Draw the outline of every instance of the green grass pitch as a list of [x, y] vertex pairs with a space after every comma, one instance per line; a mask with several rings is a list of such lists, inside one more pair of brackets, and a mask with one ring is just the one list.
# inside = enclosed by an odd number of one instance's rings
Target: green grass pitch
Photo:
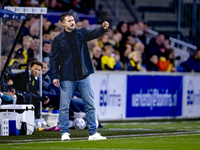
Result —
[[24, 135], [16, 136], [0, 136], [0, 150], [10, 150], [14, 149], [23, 150], [41, 150], [46, 149], [65, 150], [77, 150], [81, 149], [90, 150], [200, 150], [200, 121], [196, 120], [184, 120], [174, 121], [143, 121], [109, 122], [102, 122], [103, 128], [98, 131], [109, 139], [105, 140], [97, 141], [87, 141], [88, 135], [87, 130], [70, 130], [71, 141], [60, 141], [60, 132], [56, 131], [36, 131], [33, 135], [29, 136]]

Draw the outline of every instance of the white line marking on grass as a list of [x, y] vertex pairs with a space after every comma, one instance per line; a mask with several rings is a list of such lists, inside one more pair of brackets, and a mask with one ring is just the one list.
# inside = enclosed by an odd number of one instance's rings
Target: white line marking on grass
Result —
[[184, 126], [186, 127], [182, 127], [185, 128], [194, 128], [190, 126]]
[[[57, 149], [61, 150], [64, 149], [77, 150], [81, 149], [92, 150], [139, 150], [137, 149], [128, 149], [116, 148], [118, 149], [114, 148], [79, 148], [65, 147], [61, 148], [63, 147], [8, 147], [10, 148], [14, 148], [14, 149], [18, 148], [23, 149]], [[154, 149], [141, 149], [144, 150], [156, 150]], [[160, 149], [155, 149], [158, 150]]]
[[[181, 135], [183, 136], [189, 134], [196, 134], [200, 133], [200, 130], [195, 130], [197, 131], [180, 132], [168, 133], [159, 133], [145, 134], [141, 134], [127, 135], [123, 135], [109, 136], [105, 136], [109, 139], [112, 138], [116, 138], [133, 137], [138, 137], [136, 138], [151, 136], [151, 137], [156, 136], [173, 136], [177, 135], [177, 136]], [[37, 142], [38, 143], [49, 143], [60, 142], [64, 142], [59, 140], [61, 139], [59, 138], [56, 138], [52, 139], [42, 139], [26, 140], [15, 140], [20, 142], [13, 143], [1, 144], [2, 145], [6, 145], [23, 144], [29, 144]], [[71, 140], [73, 140], [86, 141], [87, 137], [82, 137], [78, 138], [71, 138]], [[28, 142], [26, 143], [19, 143], [21, 142]], [[57, 141], [52, 141], [52, 140], [56, 140]], [[69, 142], [71, 141], [66, 141]]]
[[164, 124], [171, 124], [175, 122], [155, 122], [145, 123], [135, 122], [133, 123], [100, 123], [103, 125], [151, 125]]

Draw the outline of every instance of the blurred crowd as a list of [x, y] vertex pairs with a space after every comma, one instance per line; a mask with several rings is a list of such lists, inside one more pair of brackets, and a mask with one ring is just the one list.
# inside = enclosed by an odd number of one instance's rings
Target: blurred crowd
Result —
[[[154, 71], [177, 72], [200, 72], [200, 47], [194, 53], [186, 62], [182, 62], [179, 66], [175, 66], [175, 61], [181, 57], [175, 57], [175, 53], [173, 49], [169, 47], [169, 37], [165, 35], [161, 34], [152, 38], [148, 43], [146, 36], [146, 31], [148, 27], [148, 23], [140, 22], [135, 23], [133, 22], [126, 22], [122, 21], [117, 25], [116, 29], [110, 28], [108, 32], [98, 39], [93, 40], [88, 42], [88, 46], [90, 51], [91, 57], [95, 70], [108, 70], [113, 71], [117, 70], [134, 71]], [[40, 26], [39, 28], [40, 21], [39, 16], [35, 15], [28, 15], [23, 31], [20, 37], [12, 55], [9, 65], [12, 69], [26, 69], [29, 60], [39, 59], [39, 53], [40, 41], [39, 34]], [[51, 49], [54, 41], [54, 37], [61, 33], [64, 29], [59, 21], [53, 25], [47, 18], [43, 18], [42, 56], [42, 60], [47, 63], [47, 70], [49, 69], [49, 65], [51, 54]], [[2, 49], [1, 54], [4, 56], [8, 56], [13, 42], [16, 36], [16, 32], [20, 25], [20, 21], [16, 20], [13, 20], [8, 23], [4, 23], [2, 26]], [[76, 28], [78, 29], [82, 28], [91, 29], [91, 25], [89, 24], [89, 20], [84, 19], [80, 21], [76, 21]]]
[[17, 6], [26, 7], [46, 7], [49, 9], [47, 10], [58, 11], [56, 10], [63, 11], [68, 11], [72, 10], [81, 13], [90, 14], [94, 14], [95, 1], [91, 0], [5, 0], [4, 5], [5, 6], [10, 6], [19, 7]]

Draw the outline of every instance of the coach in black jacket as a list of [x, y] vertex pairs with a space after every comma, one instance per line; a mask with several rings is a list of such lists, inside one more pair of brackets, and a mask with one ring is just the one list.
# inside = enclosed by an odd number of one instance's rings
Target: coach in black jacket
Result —
[[41, 97], [38, 92], [36, 88], [36, 81], [39, 74], [43, 66], [42, 63], [41, 63], [37, 61], [33, 61], [31, 64], [30, 69], [26, 69], [25, 72], [23, 72], [16, 74], [13, 78], [13, 83], [14, 81], [13, 87], [18, 90], [28, 93], [32, 96], [32, 103], [35, 107], [35, 117], [36, 119], [40, 118], [40, 105], [39, 101], [41, 101], [45, 104], [47, 104], [49, 102], [49, 98], [47, 97]]
[[100, 37], [103, 33], [107, 32], [108, 26], [109, 28], [109, 23], [105, 21], [100, 28], [93, 30], [88, 30], [84, 28], [80, 29], [75, 29], [75, 21], [73, 15], [67, 12], [61, 15], [60, 20], [65, 30], [62, 33], [55, 37], [52, 49], [52, 54], [50, 64], [51, 69], [51, 73], [53, 80], [54, 85], [58, 87], [60, 86], [60, 99], [59, 120], [59, 124], [61, 128], [61, 133], [62, 135], [61, 140], [70, 140], [68, 127], [69, 125], [69, 106], [75, 87], [77, 86], [79, 90], [84, 103], [85, 108], [86, 112], [86, 117], [89, 135], [88, 140], [94, 140], [107, 139], [98, 133], [97, 132], [96, 124], [95, 122], [96, 118], [94, 100], [94, 96], [91, 81], [89, 75], [94, 73], [93, 67], [88, 48], [87, 41]]

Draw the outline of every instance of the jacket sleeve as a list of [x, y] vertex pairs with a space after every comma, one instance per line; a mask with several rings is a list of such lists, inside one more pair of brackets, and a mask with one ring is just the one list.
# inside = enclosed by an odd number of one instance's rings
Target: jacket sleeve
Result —
[[100, 27], [97, 29], [92, 30], [88, 30], [84, 28], [85, 30], [84, 34], [87, 40], [88, 41], [92, 40], [96, 38], [98, 38], [102, 35], [104, 35], [102, 34], [109, 31], [105, 29], [104, 29], [102, 25], [101, 27]]
[[52, 54], [50, 60], [50, 68], [52, 79], [59, 79], [58, 75], [59, 73], [59, 62], [60, 54], [58, 45], [59, 41], [59, 40], [60, 39], [56, 38], [55, 37], [52, 49]]

